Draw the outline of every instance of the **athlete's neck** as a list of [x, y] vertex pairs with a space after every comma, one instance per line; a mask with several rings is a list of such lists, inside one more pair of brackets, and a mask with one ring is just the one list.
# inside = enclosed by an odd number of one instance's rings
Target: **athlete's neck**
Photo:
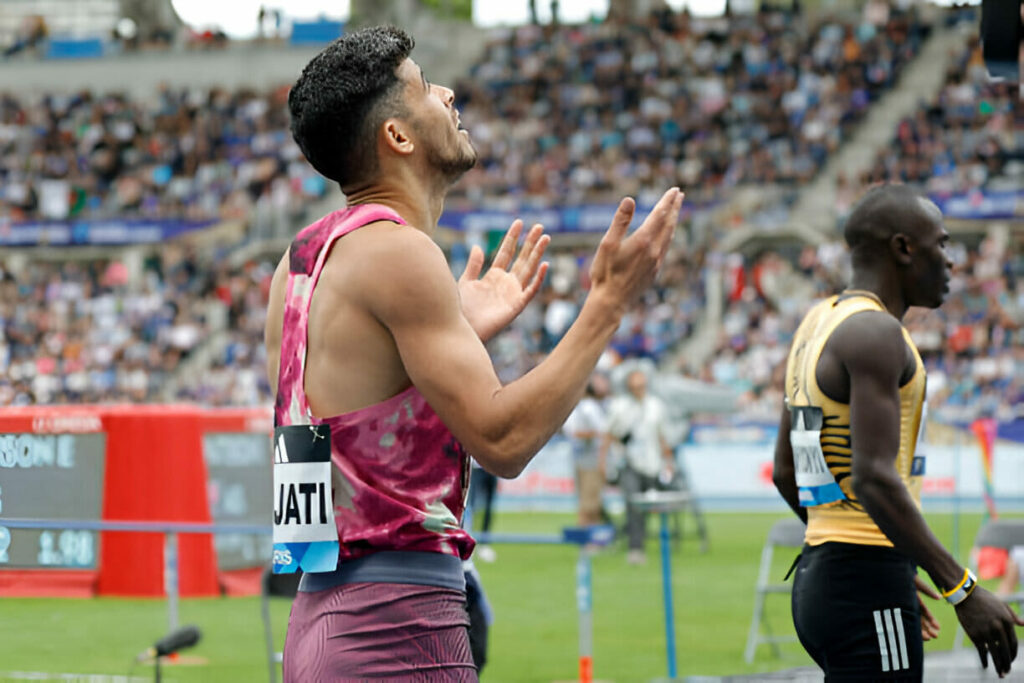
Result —
[[900, 321], [904, 316], [908, 307], [895, 282], [888, 282], [888, 278], [881, 272], [863, 269], [855, 269], [848, 291], [859, 290], [874, 295], [882, 304], [884, 308]]
[[350, 189], [346, 196], [348, 207], [364, 204], [377, 204], [385, 206], [395, 211], [411, 226], [422, 231], [431, 236], [435, 234], [448, 188], [426, 187], [421, 183], [413, 181], [408, 183], [398, 182], [380, 183], [356, 189]]

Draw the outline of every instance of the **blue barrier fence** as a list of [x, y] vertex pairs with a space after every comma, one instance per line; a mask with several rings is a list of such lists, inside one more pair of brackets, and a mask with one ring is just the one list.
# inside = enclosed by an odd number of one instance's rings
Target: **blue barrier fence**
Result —
[[15, 518], [0, 518], [0, 526], [10, 528], [56, 530], [107, 531], [158, 533], [164, 534], [164, 585], [167, 596], [168, 614], [168, 631], [174, 631], [178, 626], [178, 606], [180, 594], [178, 576], [178, 535], [184, 533], [208, 534], [225, 533], [267, 535], [272, 534], [272, 528], [268, 525], [191, 523], [187, 522], [159, 522], [119, 521], [33, 519]]
[[[245, 534], [272, 536], [272, 525], [199, 523], [175, 521], [78, 520], [17, 518], [0, 518], [0, 526], [10, 529], [73, 530], [78, 531], [159, 533], [164, 535], [164, 582], [168, 606], [168, 631], [174, 631], [178, 625], [178, 606], [180, 595], [178, 576], [178, 534]], [[482, 533], [475, 537], [482, 543], [527, 544], [564, 544], [568, 542], [560, 535], [505, 533]]]

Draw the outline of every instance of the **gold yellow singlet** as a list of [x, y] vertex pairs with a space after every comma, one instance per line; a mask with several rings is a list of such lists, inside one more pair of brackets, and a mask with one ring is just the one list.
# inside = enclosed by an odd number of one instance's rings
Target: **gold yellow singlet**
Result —
[[[827, 397], [817, 384], [816, 368], [824, 346], [837, 326], [852, 315], [866, 311], [886, 311], [881, 302], [872, 292], [850, 291], [831, 297], [813, 307], [796, 332], [787, 362], [785, 394], [792, 421], [791, 440], [796, 468], [803, 472], [804, 481], [817, 477], [818, 484], [828, 479], [827, 486], [817, 487], [826, 492], [812, 492], [813, 487], [800, 486], [801, 503], [809, 510], [805, 541], [810, 545], [819, 545], [829, 541], [889, 547], [893, 545], [866, 513], [853, 492], [851, 470], [850, 406]], [[920, 509], [920, 477], [924, 474], [923, 427], [926, 416], [925, 395], [926, 373], [918, 351], [904, 327], [903, 335], [913, 354], [917, 368], [910, 380], [900, 388], [900, 442], [894, 467]], [[827, 471], [815, 472], [814, 452], [823, 455]]]

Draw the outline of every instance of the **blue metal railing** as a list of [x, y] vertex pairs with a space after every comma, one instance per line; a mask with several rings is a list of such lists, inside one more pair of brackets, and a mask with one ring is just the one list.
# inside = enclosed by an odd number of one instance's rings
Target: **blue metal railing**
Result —
[[178, 627], [178, 606], [180, 594], [178, 575], [178, 535], [183, 533], [228, 534], [272, 535], [271, 525], [201, 523], [174, 521], [86, 520], [62, 520], [0, 517], [0, 527], [24, 529], [102, 531], [164, 533], [164, 585], [167, 596], [169, 632]]

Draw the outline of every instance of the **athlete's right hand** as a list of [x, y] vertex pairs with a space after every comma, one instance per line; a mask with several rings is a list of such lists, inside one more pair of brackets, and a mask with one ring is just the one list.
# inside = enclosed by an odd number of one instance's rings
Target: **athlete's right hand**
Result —
[[999, 598], [978, 585], [972, 593], [955, 608], [958, 619], [965, 631], [977, 648], [983, 668], [987, 668], [988, 656], [991, 655], [997, 674], [1001, 677], [1010, 672], [1011, 664], [1017, 655], [1018, 645], [1015, 626], [1024, 626], [1024, 618], [1015, 614], [1009, 606]]
[[665, 256], [678, 218], [684, 194], [677, 188], [672, 188], [665, 193], [638, 229], [627, 236], [628, 229], [635, 210], [635, 202], [630, 197], [622, 200], [608, 230], [603, 237], [595, 255], [591, 268], [592, 294], [597, 294], [613, 304], [624, 313], [625, 307], [650, 286]]
[[915, 574], [914, 581], [915, 587], [918, 593], [918, 597], [921, 613], [921, 628], [923, 641], [929, 641], [938, 637], [940, 629], [940, 624], [922, 597], [922, 594], [934, 600], [941, 600], [941, 595], [928, 583], [920, 576]]

